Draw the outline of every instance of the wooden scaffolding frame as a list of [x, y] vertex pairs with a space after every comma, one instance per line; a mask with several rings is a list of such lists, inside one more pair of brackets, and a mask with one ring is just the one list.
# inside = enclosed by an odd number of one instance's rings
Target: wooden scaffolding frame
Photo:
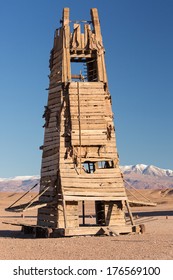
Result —
[[[60, 28], [55, 30], [54, 43], [50, 55], [50, 69], [48, 95], [48, 100], [43, 116], [45, 120], [44, 129], [45, 129], [43, 146], [41, 146], [42, 152], [42, 159], [39, 202], [41, 206], [38, 210], [36, 230], [36, 236], [61, 236], [113, 234], [141, 232], [141, 225], [135, 225], [130, 209], [122, 174], [119, 167], [119, 160], [116, 145], [114, 118], [111, 103], [111, 96], [109, 91], [105, 61], [105, 50], [103, 44], [97, 8], [91, 8], [91, 21], [70, 21], [69, 8], [64, 8]], [[87, 203], [94, 203], [94, 222], [87, 222], [85, 207]], [[80, 222], [79, 211], [79, 205], [82, 205], [82, 222]], [[126, 222], [126, 208], [130, 218], [130, 224]], [[83, 68], [78, 73], [75, 72], [78, 64]]]

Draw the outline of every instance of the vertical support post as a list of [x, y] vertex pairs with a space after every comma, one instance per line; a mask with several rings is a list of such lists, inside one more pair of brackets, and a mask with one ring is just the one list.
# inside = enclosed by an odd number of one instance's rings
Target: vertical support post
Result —
[[134, 222], [132, 214], [130, 210], [129, 204], [128, 200], [125, 200], [125, 202], [128, 212], [130, 219], [132, 225], [134, 225]]
[[79, 155], [80, 169], [80, 175], [81, 173], [82, 168], [81, 163], [81, 129], [80, 114], [80, 91], [79, 82], [77, 82], [77, 88], [78, 102], [78, 117], [79, 131], [79, 148], [80, 146]]
[[100, 41], [102, 41], [101, 31], [99, 18], [98, 13], [98, 12], [97, 8], [92, 8], [91, 11], [91, 16], [93, 24], [94, 30], [95, 36], [96, 34], [96, 39]]
[[69, 8], [64, 8], [63, 11], [62, 27], [63, 37], [63, 59], [62, 82], [68, 82], [71, 78], [70, 60], [70, 34], [69, 17]]
[[62, 203], [63, 209], [64, 223], [64, 228], [68, 227], [67, 226], [67, 222], [66, 209], [66, 204], [64, 198], [64, 192], [61, 184], [62, 198]]
[[[91, 9], [91, 16], [93, 24], [94, 31], [95, 35], [96, 42], [103, 48], [102, 39], [100, 23], [97, 9], [96, 8], [92, 8], [94, 9]], [[97, 52], [97, 59], [98, 73], [98, 77], [99, 81], [101, 81], [105, 83], [107, 83], [107, 78], [105, 62], [104, 53], [104, 48], [101, 53], [99, 52]]]
[[83, 221], [83, 225], [85, 225], [85, 203], [86, 202], [82, 201], [82, 213]]
[[63, 9], [63, 26], [68, 25], [69, 25], [69, 7], [68, 9], [67, 7]]
[[63, 204], [64, 218], [64, 227], [66, 228], [67, 227], [67, 223], [66, 210], [66, 206], [65, 201], [63, 196]]

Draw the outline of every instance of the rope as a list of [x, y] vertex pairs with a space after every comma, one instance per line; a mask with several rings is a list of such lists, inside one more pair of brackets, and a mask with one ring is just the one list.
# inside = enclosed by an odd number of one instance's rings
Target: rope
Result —
[[20, 200], [25, 196], [33, 189], [38, 185], [38, 183], [36, 184], [30, 189], [25, 193], [18, 199], [7, 208], [11, 208], [13, 206]]
[[[135, 189], [137, 188], [135, 188], [131, 185], [125, 180], [123, 181], [138, 193], [149, 202], [153, 202], [150, 200], [145, 196], [138, 191]], [[126, 189], [127, 189], [127, 188], [126, 187]]]

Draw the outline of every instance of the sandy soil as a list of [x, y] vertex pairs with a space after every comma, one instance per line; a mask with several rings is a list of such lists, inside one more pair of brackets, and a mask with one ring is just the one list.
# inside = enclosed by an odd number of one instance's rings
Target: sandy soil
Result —
[[164, 194], [157, 190], [144, 191], [144, 193], [159, 204], [155, 207], [131, 207], [136, 223], [145, 223], [146, 228], [146, 232], [143, 234], [111, 236], [112, 237], [102, 236], [61, 238], [39, 239], [34, 239], [32, 236], [23, 234], [20, 227], [2, 223], [5, 222], [13, 222], [36, 223], [36, 211], [30, 211], [26, 212], [26, 216], [23, 218], [20, 213], [15, 213], [7, 212], [3, 210], [18, 198], [18, 194], [13, 195], [8, 193], [0, 193], [0, 259], [3, 260], [23, 260], [49, 260], [47, 259], [54, 260], [58, 259], [65, 260], [85, 260], [89, 259], [106, 260], [112, 260], [117, 259], [121, 260], [132, 259], [151, 259], [156, 260], [173, 259], [173, 201], [172, 192]]

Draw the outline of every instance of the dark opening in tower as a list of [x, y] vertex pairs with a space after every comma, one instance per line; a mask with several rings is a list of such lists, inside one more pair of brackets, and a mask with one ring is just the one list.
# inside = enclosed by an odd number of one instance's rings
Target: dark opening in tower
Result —
[[79, 81], [94, 82], [98, 81], [97, 63], [97, 59], [95, 58], [88, 58], [90, 59], [84, 58], [82, 58], [78, 59], [74, 58], [72, 59], [71, 60], [71, 77], [72, 81]]

